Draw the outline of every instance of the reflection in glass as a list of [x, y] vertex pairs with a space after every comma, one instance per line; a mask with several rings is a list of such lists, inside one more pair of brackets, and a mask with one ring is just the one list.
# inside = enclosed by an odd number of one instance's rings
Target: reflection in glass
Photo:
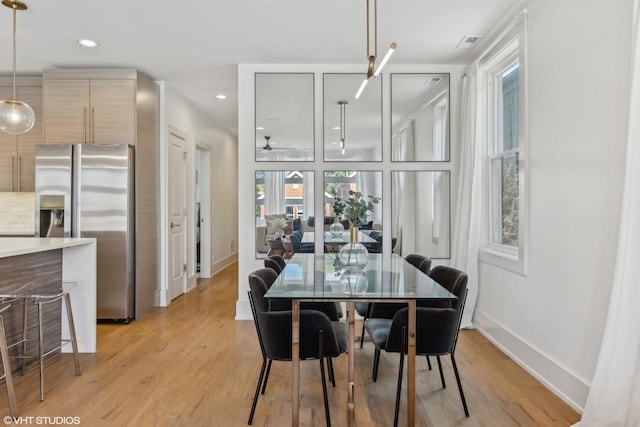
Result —
[[366, 90], [359, 99], [354, 99], [353, 95], [363, 80], [364, 74], [336, 74], [326, 73], [324, 77], [323, 94], [324, 114], [324, 161], [382, 161], [382, 79], [371, 79]]
[[[337, 198], [345, 200], [349, 198], [349, 191], [359, 192], [367, 199], [369, 195], [382, 198], [382, 171], [324, 171], [324, 203], [323, 207], [325, 230], [329, 230], [330, 226], [335, 220], [336, 214], [333, 207]], [[358, 238], [367, 248], [369, 252], [382, 252], [382, 200], [375, 205], [374, 211], [368, 213], [367, 223], [359, 227], [360, 233]], [[344, 213], [337, 217], [345, 226], [345, 234], [349, 235], [346, 230], [350, 225]], [[330, 242], [326, 242], [330, 251], [334, 245]], [[343, 242], [348, 242], [348, 236]], [[324, 233], [330, 237], [331, 233]]]
[[417, 253], [433, 258], [450, 258], [450, 171], [393, 171], [392, 176], [392, 238], [396, 239], [395, 252], [403, 256], [413, 253]]
[[391, 74], [392, 161], [449, 161], [449, 74]]
[[255, 133], [256, 161], [314, 161], [314, 77], [312, 73], [255, 73]]
[[288, 248], [295, 252], [313, 252], [313, 239], [309, 242], [303, 241], [305, 231], [312, 231], [305, 215], [313, 215], [314, 207], [313, 189], [314, 185], [314, 173], [310, 171], [256, 171], [255, 180], [256, 253], [256, 257], [263, 257], [281, 251], [288, 252]]

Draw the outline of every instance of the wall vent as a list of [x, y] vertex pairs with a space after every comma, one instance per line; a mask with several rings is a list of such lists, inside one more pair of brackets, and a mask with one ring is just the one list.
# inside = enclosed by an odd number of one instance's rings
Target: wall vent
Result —
[[482, 37], [483, 36], [477, 35], [473, 36], [464, 36], [458, 44], [457, 43], [456, 49], [468, 49], [474, 47], [477, 43]]

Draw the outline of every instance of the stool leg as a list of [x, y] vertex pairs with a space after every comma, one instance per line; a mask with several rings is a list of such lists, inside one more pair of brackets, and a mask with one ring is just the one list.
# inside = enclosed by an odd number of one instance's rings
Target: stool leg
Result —
[[2, 359], [3, 368], [10, 409], [11, 416], [15, 418], [18, 417], [18, 413], [11, 368], [9, 358], [8, 347], [7, 347], [5, 331], [2, 316], [0, 316], [0, 355]]
[[43, 402], [44, 400], [44, 380], [43, 376], [44, 368], [44, 347], [43, 320], [42, 303], [37, 303], [38, 313], [38, 326], [39, 340], [38, 344], [39, 348], [39, 357], [40, 391], [40, 401]]
[[27, 321], [28, 317], [27, 306], [26, 301], [23, 301], [23, 328], [22, 343], [23, 343], [20, 375], [23, 376], [24, 374], [26, 362], [27, 344], [27, 335], [28, 323]]
[[70, 336], [74, 358], [75, 365], [76, 375], [77, 376], [81, 375], [78, 350], [77, 345], [76, 336], [73, 318], [71, 306], [70, 296], [68, 292], [65, 295], [65, 299], [67, 314], [69, 325]]

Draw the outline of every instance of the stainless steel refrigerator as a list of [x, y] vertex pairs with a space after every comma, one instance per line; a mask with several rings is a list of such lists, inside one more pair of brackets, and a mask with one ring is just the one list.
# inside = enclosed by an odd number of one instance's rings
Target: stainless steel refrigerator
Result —
[[128, 145], [47, 145], [36, 146], [36, 235], [42, 237], [95, 237], [97, 241], [97, 318], [125, 321], [135, 318], [135, 274], [134, 149]]

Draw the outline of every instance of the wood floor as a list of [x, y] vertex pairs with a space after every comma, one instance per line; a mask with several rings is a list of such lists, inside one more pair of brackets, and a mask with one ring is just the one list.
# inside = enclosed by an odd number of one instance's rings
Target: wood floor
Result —
[[[63, 354], [48, 362], [45, 368], [45, 402], [38, 402], [38, 371], [32, 371], [16, 380], [16, 392], [21, 417], [32, 417], [30, 424], [35, 424], [39, 417], [78, 417], [82, 426], [205, 426], [229, 427], [246, 425], [261, 361], [260, 353], [253, 321], [234, 321], [237, 292], [237, 266], [233, 265], [212, 279], [201, 281], [195, 290], [178, 298], [167, 308], [158, 308], [143, 318], [126, 325], [98, 324], [98, 353], [81, 355], [83, 375], [75, 377], [71, 355]], [[450, 363], [444, 365], [447, 388], [442, 390], [437, 371], [428, 371], [424, 357], [417, 360], [417, 426], [568, 426], [580, 419], [577, 414], [493, 346], [476, 331], [461, 331], [456, 355], [471, 416], [465, 419]], [[356, 421], [359, 426], [392, 426], [398, 355], [382, 354], [378, 382], [373, 383], [370, 377], [373, 354], [372, 344], [365, 342], [365, 348], [356, 350]], [[290, 362], [274, 362], [266, 394], [260, 397], [253, 425], [276, 427], [291, 425]], [[301, 362], [301, 426], [325, 426], [318, 361]], [[346, 426], [346, 355], [334, 360], [337, 386], [329, 389], [333, 426]], [[0, 389], [0, 415], [9, 415], [8, 407], [4, 392]], [[403, 398], [400, 425], [406, 422], [406, 406]]]

